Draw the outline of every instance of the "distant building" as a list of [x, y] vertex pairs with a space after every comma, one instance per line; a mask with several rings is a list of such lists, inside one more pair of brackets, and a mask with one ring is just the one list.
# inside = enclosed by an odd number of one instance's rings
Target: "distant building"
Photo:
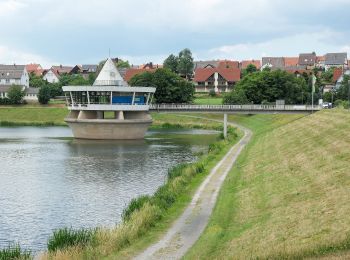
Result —
[[290, 67], [294, 67], [298, 66], [299, 58], [300, 57], [283, 57], [284, 59], [284, 65], [286, 68]]
[[325, 69], [327, 70], [332, 67], [343, 67], [343, 68], [348, 66], [347, 53], [327, 53], [325, 56]]
[[40, 64], [27, 64], [26, 67], [28, 73], [30, 74], [32, 73], [36, 75], [37, 76], [42, 76], [42, 75], [44, 71], [44, 70]]
[[29, 75], [28, 73], [25, 65], [0, 65], [0, 97], [2, 98], [7, 97], [9, 89], [14, 85], [18, 85], [22, 87], [22, 90], [26, 92], [25, 93], [24, 99], [28, 101], [37, 101], [38, 89], [32, 88], [29, 87]]
[[276, 69], [284, 69], [285, 65], [285, 62], [283, 57], [263, 57], [262, 60], [262, 65], [261, 70], [266, 69], [264, 68], [269, 68], [273, 70]]
[[59, 66], [52, 66], [51, 69], [58, 73], [60, 75], [65, 74], [69, 74], [73, 68], [74, 67], [69, 66], [65, 66], [61, 65]]
[[242, 62], [241, 60], [240, 67], [242, 69], [246, 69], [248, 65], [253, 65], [259, 70], [261, 67], [261, 61], [259, 60], [243, 60]]
[[129, 82], [131, 78], [135, 76], [136, 75], [146, 72], [154, 72], [157, 70], [155, 69], [148, 69], [150, 68], [144, 69], [140, 69], [130, 68], [132, 69], [127, 69], [126, 68], [125, 73], [123, 69], [118, 69], [120, 73], [126, 82]]
[[58, 83], [59, 81], [59, 77], [60, 77], [59, 73], [51, 68], [51, 69], [45, 72], [44, 73], [43, 79], [50, 83]]
[[317, 56], [316, 59], [316, 67], [320, 68], [324, 68], [325, 66], [325, 56]]
[[195, 61], [194, 64], [194, 72], [196, 69], [205, 68], [217, 68], [219, 64], [219, 61], [217, 60], [210, 60], [206, 61]]
[[316, 53], [314, 52], [312, 53], [301, 53], [299, 56], [298, 65], [301, 66], [305, 66], [309, 69], [313, 68], [315, 66], [316, 62]]
[[0, 65], [0, 85], [5, 85], [10, 86], [14, 84], [17, 85], [26, 86], [24, 87], [29, 87], [29, 75], [26, 69], [26, 65], [19, 65], [13, 64], [15, 65]]
[[240, 70], [237, 68], [199, 68], [195, 70], [194, 80], [196, 92], [209, 92], [213, 90], [218, 93], [225, 92], [232, 90], [234, 86], [240, 79]]

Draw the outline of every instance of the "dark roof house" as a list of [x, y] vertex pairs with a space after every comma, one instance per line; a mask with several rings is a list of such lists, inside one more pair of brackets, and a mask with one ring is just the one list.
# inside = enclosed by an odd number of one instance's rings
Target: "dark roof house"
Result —
[[347, 65], [347, 53], [327, 53], [325, 56], [325, 65], [332, 66]]
[[303, 66], [314, 66], [316, 62], [317, 57], [315, 52], [311, 53], [301, 53], [299, 56], [298, 65]]

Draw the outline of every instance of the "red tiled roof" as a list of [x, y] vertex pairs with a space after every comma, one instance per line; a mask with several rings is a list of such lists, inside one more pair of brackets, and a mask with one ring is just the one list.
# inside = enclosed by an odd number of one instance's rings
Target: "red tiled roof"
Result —
[[237, 61], [225, 60], [221, 60], [223, 61], [219, 61], [218, 68], [224, 68], [222, 69], [229, 68], [239, 68], [239, 62]]
[[243, 69], [247, 68], [247, 66], [251, 64], [255, 66], [258, 69], [262, 68], [261, 67], [261, 61], [259, 60], [243, 60], [241, 63], [241, 68]]
[[289, 67], [296, 66], [298, 65], [299, 57], [284, 57], [285, 67]]
[[41, 76], [43, 74], [43, 70], [40, 64], [27, 64], [26, 67], [27, 72], [29, 73], [33, 73], [38, 76]]
[[194, 81], [197, 82], [203, 82], [205, 81], [216, 72], [219, 74], [228, 81], [232, 82], [236, 82], [240, 80], [240, 70], [237, 68], [199, 68], [195, 70], [195, 74]]
[[333, 81], [335, 82], [342, 76], [343, 72], [342, 68], [335, 68], [333, 72]]
[[66, 74], [70, 73], [70, 71], [74, 68], [70, 66], [65, 66], [59, 65], [61, 66], [53, 66], [50, 68], [59, 74], [68, 73]]
[[124, 79], [124, 80], [128, 82], [132, 77], [138, 74], [140, 74], [144, 72], [154, 72], [157, 70], [155, 69], [128, 69], [125, 74]]

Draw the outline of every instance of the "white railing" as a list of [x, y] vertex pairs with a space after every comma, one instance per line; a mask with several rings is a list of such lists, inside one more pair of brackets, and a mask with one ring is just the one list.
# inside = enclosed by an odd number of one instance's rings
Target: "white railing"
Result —
[[202, 111], [200, 110], [207, 111], [313, 111], [317, 111], [322, 109], [322, 107], [317, 105], [312, 106], [310, 105], [249, 105], [200, 105], [178, 104], [151, 104], [150, 107], [151, 110], [184, 110], [188, 111], [195, 110]]

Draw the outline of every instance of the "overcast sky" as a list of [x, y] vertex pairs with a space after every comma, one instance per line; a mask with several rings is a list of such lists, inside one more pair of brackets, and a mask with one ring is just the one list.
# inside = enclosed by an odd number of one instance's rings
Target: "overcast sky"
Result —
[[121, 57], [127, 59], [134, 65], [152, 61], [159, 64], [171, 53], [177, 53], [184, 48], [190, 48], [196, 59], [259, 59], [263, 56], [296, 56], [301, 52], [310, 52], [314, 51], [318, 54], [343, 51], [350, 52], [350, 31], [349, 20], [350, 0], [167, 0], [62, 0], [58, 1], [48, 0], [0, 0], [0, 63], [24, 63], [37, 62], [47, 67], [53, 64], [73, 64], [95, 63], [107, 57], [110, 48], [112, 57]]

